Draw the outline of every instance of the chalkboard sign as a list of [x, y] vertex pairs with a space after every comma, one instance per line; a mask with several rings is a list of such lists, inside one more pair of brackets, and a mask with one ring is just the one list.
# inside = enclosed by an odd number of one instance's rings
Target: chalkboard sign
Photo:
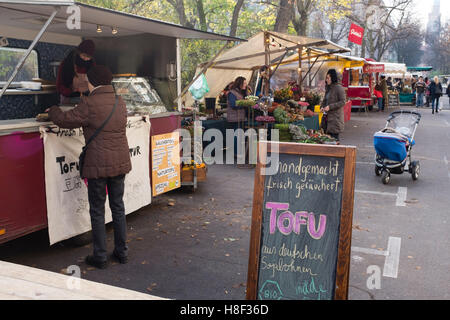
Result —
[[[320, 300], [347, 299], [354, 188], [356, 148], [352, 147], [297, 144], [291, 143], [276, 143], [260, 142], [260, 158], [255, 173], [255, 182], [247, 291], [247, 299], [294, 300]], [[263, 163], [267, 163], [267, 158], [278, 159], [274, 172], [270, 176]]]

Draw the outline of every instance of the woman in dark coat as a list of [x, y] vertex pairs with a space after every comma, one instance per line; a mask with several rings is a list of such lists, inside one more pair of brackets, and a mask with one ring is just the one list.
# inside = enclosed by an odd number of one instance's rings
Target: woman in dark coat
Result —
[[[125, 175], [131, 171], [131, 162], [126, 134], [127, 112], [125, 104], [121, 97], [117, 97], [117, 105], [110, 119], [103, 129], [88, 146], [83, 169], [83, 178], [88, 178], [88, 196], [92, 229], [94, 254], [86, 257], [86, 263], [101, 269], [105, 268], [107, 263], [105, 220], [106, 187], [108, 191], [109, 202], [112, 214], [114, 230], [114, 245], [113, 258], [121, 263], [126, 263], [128, 259], [128, 248], [126, 244], [126, 224], [125, 211], [123, 199]], [[116, 102], [116, 96], [111, 83], [113, 76], [107, 67], [98, 65], [93, 67], [87, 72], [90, 94], [86, 97], [82, 97], [81, 102], [72, 110], [64, 112], [58, 107], [54, 106], [48, 110], [50, 119], [61, 128], [76, 128], [83, 127], [83, 132], [86, 142], [110, 115]]]
[[339, 134], [344, 131], [344, 108], [346, 101], [346, 97], [345, 90], [342, 85], [338, 83], [338, 78], [337, 73], [335, 69], [330, 69], [326, 76], [326, 89], [325, 96], [322, 102], [321, 107], [321, 111], [327, 113], [327, 124], [326, 133], [334, 138], [339, 142]]
[[247, 82], [244, 77], [237, 77], [232, 85], [227, 97], [228, 98], [227, 103], [227, 119], [228, 123], [233, 124], [228, 126], [235, 128], [238, 126], [236, 124], [245, 120], [245, 109], [236, 105], [236, 101], [245, 99], [248, 94]]
[[432, 114], [440, 112], [439, 111], [439, 100], [440, 98], [443, 94], [443, 90], [442, 85], [439, 81], [439, 80], [438, 76], [434, 77], [434, 81], [429, 86], [432, 103]]

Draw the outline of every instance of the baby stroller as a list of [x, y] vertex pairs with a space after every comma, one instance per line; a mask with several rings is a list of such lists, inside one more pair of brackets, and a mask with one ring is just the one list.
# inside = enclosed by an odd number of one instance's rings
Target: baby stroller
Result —
[[411, 161], [411, 149], [415, 144], [414, 137], [417, 126], [421, 118], [421, 114], [413, 111], [394, 111], [388, 118], [385, 128], [374, 135], [374, 146], [376, 151], [375, 164], [375, 174], [381, 177], [383, 184], [388, 184], [390, 181], [391, 174], [402, 174], [405, 170], [406, 163], [408, 162], [408, 166], [407, 170], [411, 174], [414, 181], [419, 178], [420, 168], [419, 161]]

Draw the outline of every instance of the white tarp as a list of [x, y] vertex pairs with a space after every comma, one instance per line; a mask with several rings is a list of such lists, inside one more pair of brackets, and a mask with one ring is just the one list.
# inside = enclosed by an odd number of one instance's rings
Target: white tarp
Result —
[[[61, 129], [53, 125], [48, 133], [45, 126], [41, 126], [40, 131], [44, 141], [45, 165], [45, 176], [47, 211], [49, 236], [51, 245], [58, 242], [91, 230], [86, 181], [80, 179], [78, 164], [79, 155], [85, 142], [83, 136], [82, 129]], [[133, 212], [151, 203], [151, 191], [149, 165], [150, 121], [146, 117], [144, 122], [141, 117], [128, 117], [127, 135], [132, 165], [132, 171], [126, 175], [124, 199], [126, 214]], [[107, 198], [105, 206], [105, 223], [112, 221], [111, 212]]]
[[[265, 32], [261, 32], [248, 39], [247, 42], [243, 42], [235, 46], [220, 54], [215, 60], [213, 64], [205, 73], [205, 74], [210, 91], [204, 97], [217, 97], [227, 84], [233, 81], [239, 76], [244, 76], [249, 82], [254, 71], [265, 65], [265, 51], [266, 53], [265, 39], [269, 40], [269, 47], [270, 65], [275, 66], [284, 55], [283, 61], [298, 61], [298, 56], [295, 47], [300, 45], [303, 47], [302, 56], [302, 60], [308, 60], [307, 49], [316, 53], [321, 49], [323, 53], [328, 52], [322, 50], [330, 50], [334, 52], [348, 52], [350, 50], [325, 39], [314, 38], [270, 32]], [[190, 107], [194, 102], [191, 94], [188, 92], [183, 95], [182, 99], [183, 103], [186, 107]], [[202, 70], [202, 65], [197, 68], [197, 73]], [[287, 50], [288, 48], [295, 48], [291, 50]], [[264, 38], [266, 33], [268, 38]], [[288, 52], [285, 56], [286, 51]]]

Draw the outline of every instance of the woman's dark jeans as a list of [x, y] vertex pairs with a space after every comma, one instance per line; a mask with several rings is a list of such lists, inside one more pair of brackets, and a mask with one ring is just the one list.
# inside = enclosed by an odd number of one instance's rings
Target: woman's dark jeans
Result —
[[116, 255], [120, 257], [127, 257], [128, 253], [128, 248], [126, 244], [126, 224], [125, 209], [123, 200], [125, 175], [116, 176], [116, 177], [93, 179], [88, 179], [88, 195], [93, 238], [94, 256], [97, 260], [103, 261], [107, 261], [106, 233], [105, 224], [105, 211], [106, 191], [108, 191], [109, 204], [111, 209], [113, 222], [115, 251]]
[[434, 111], [438, 112], [439, 110], [439, 102], [440, 96], [434, 96], [432, 99], [432, 109], [433, 113]]
[[378, 110], [380, 111], [384, 111], [384, 103], [383, 98], [378, 98]]

